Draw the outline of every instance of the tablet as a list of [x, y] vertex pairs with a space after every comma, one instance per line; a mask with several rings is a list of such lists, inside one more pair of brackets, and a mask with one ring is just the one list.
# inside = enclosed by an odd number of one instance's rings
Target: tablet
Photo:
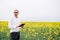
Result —
[[21, 27], [25, 25], [26, 24], [23, 24], [19, 25], [19, 27]]

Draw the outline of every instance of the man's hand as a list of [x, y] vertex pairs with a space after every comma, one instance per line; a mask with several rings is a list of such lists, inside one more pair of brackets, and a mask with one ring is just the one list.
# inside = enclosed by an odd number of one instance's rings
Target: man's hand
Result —
[[20, 27], [23, 28], [23, 27], [24, 26]]
[[18, 28], [18, 26], [15, 27]]

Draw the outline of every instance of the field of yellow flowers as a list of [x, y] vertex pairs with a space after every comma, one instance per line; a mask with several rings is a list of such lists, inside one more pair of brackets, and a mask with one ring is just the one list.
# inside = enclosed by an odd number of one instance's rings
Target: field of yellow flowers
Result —
[[[22, 22], [26, 24], [25, 25], [23, 29], [21, 27], [20, 32], [20, 40], [60, 40], [60, 22]], [[2, 21], [1, 23], [0, 21], [0, 40], [9, 40], [10, 39], [10, 35], [9, 31], [10, 31], [8, 28], [8, 22], [6, 22]]]

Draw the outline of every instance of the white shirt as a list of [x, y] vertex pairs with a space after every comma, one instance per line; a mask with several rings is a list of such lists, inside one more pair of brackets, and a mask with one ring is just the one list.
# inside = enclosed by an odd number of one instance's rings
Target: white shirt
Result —
[[9, 21], [8, 26], [10, 30], [10, 34], [12, 32], [19, 32], [20, 28], [17, 28], [15, 27], [20, 25], [20, 21], [21, 21], [19, 17], [17, 18], [16, 19], [13, 15], [13, 17], [11, 17]]

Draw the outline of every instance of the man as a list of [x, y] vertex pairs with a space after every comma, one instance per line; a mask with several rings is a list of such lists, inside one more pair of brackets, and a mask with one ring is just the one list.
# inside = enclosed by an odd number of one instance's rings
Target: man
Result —
[[19, 40], [20, 38], [20, 34], [19, 29], [22, 27], [19, 27], [20, 23], [20, 18], [18, 16], [19, 12], [16, 8], [14, 11], [14, 16], [12, 17], [11, 18], [8, 25], [10, 26], [8, 26], [10, 30], [10, 32], [11, 40]]

